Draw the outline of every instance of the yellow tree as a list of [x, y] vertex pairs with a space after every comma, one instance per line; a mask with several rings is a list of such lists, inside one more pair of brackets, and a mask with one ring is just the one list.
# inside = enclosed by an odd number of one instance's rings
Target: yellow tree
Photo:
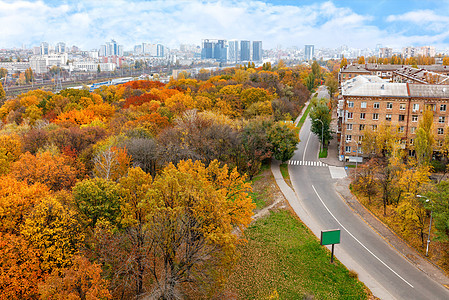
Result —
[[360, 56], [358, 59], [358, 64], [365, 64], [365, 57], [364, 56]]
[[11, 163], [12, 163], [18, 159], [22, 151], [22, 144], [18, 135], [0, 135], [0, 175], [8, 173], [10, 168]]
[[0, 83], [0, 100], [4, 99], [6, 94], [3, 88], [3, 86], [1, 82]]
[[340, 63], [340, 69], [348, 65], [348, 62], [346, 58], [344, 57], [343, 57]]
[[427, 108], [423, 113], [422, 118], [419, 123], [418, 128], [416, 132], [416, 136], [414, 146], [416, 152], [416, 156], [419, 164], [429, 164], [432, 158], [433, 150], [435, 142], [435, 139], [433, 131], [433, 111]]
[[37, 249], [42, 253], [41, 258], [41, 265], [44, 270], [49, 271], [69, 266], [73, 255], [77, 254], [84, 239], [81, 226], [74, 211], [64, 206], [52, 197], [48, 197], [37, 205], [25, 221], [21, 234]]
[[242, 239], [235, 233], [235, 228], [243, 229], [249, 224], [254, 206], [248, 194], [251, 188], [245, 178], [240, 176], [236, 170], [229, 171], [227, 166], [220, 167], [219, 161], [213, 161], [207, 168], [199, 161], [181, 161], [176, 168], [172, 163], [164, 169], [160, 176], [156, 177], [148, 193], [149, 225], [154, 235], [154, 247], [152, 252], [154, 267], [152, 271], [154, 277], [153, 294], [161, 298], [170, 298], [177, 292], [185, 292], [186, 284], [195, 284], [204, 296], [210, 296], [220, 290], [233, 263], [237, 257], [235, 246]]

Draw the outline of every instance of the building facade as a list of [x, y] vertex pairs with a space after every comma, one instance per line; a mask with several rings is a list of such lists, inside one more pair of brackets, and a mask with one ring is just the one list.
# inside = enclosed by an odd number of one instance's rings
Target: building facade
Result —
[[263, 57], [262, 42], [263, 41], [253, 41], [253, 45], [252, 58], [253, 61], [262, 61]]
[[307, 61], [309, 61], [313, 59], [314, 55], [314, 45], [305, 45], [304, 59]]
[[417, 128], [424, 111], [429, 108], [434, 114], [434, 131], [437, 146], [441, 145], [444, 139], [444, 135], [449, 125], [449, 88], [442, 85], [407, 83], [393, 83], [371, 75], [362, 75], [345, 82], [341, 87], [341, 93], [338, 106], [338, 131], [340, 160], [353, 161], [361, 161], [366, 154], [362, 152], [363, 142], [363, 131], [366, 127], [375, 131], [382, 125], [393, 126], [399, 133], [401, 149], [409, 150], [409, 154], [413, 156], [413, 146]]
[[251, 59], [251, 54], [250, 41], [246, 40], [242, 40], [241, 42], [240, 40], [240, 61], [250, 61]]

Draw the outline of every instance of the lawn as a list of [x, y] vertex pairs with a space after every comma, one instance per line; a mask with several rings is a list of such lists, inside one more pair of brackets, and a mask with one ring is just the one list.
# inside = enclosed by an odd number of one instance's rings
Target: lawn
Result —
[[311, 108], [311, 105], [309, 104], [306, 109], [303, 115], [298, 123], [296, 127], [300, 130], [306, 119], [308, 115]]
[[308, 228], [296, 218], [288, 210], [279, 210], [255, 222], [246, 230], [245, 235], [248, 241], [246, 244], [239, 246], [242, 255], [240, 261], [230, 279], [229, 287], [238, 299], [301, 299], [305, 298], [324, 299], [367, 299], [367, 292], [363, 284], [356, 279], [355, 273], [349, 271], [338, 262], [331, 264], [329, 251], [319, 244], [318, 239], [310, 232]]

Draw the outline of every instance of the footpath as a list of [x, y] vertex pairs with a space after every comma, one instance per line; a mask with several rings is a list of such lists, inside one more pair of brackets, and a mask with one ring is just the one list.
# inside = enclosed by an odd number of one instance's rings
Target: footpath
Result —
[[[449, 279], [441, 269], [411, 247], [394, 232], [367, 209], [362, 205], [352, 193], [349, 188], [352, 178], [348, 177], [336, 180], [335, 185], [336, 191], [351, 209], [399, 253], [431, 278], [449, 289]], [[278, 186], [290, 204], [295, 203], [301, 203], [297, 194], [285, 182], [280, 171], [280, 162], [272, 159], [271, 170]], [[330, 142], [328, 150], [328, 157], [319, 160], [331, 166], [345, 166], [345, 162], [341, 162], [338, 158], [338, 142], [335, 134], [334, 137]], [[316, 228], [313, 221], [304, 209], [300, 208], [299, 213], [303, 216], [299, 216], [317, 236]], [[334, 115], [331, 127], [335, 133], [338, 125], [336, 115]], [[359, 279], [365, 282], [370, 277], [369, 274], [359, 274]], [[310, 103], [307, 101], [302, 112], [295, 122], [297, 124]], [[371, 288], [372, 292], [382, 298], [383, 291], [379, 290], [377, 292]]]

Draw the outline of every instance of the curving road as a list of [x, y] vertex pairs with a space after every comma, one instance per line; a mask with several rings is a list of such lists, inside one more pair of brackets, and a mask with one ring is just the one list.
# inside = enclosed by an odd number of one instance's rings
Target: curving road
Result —
[[342, 263], [359, 274], [359, 279], [365, 283], [378, 298], [385, 299], [449, 299], [449, 291], [444, 287], [419, 270], [389, 245], [349, 208], [336, 192], [334, 186], [337, 179], [331, 176], [338, 177], [345, 174], [344, 168], [328, 167], [318, 161], [319, 140], [310, 131], [311, 123], [309, 117], [303, 126], [300, 136], [301, 141], [295, 154], [289, 163], [289, 171], [292, 183], [297, 196], [296, 202], [290, 204], [298, 215], [319, 238], [321, 230], [334, 229], [341, 229], [341, 244], [335, 246], [335, 254]]

